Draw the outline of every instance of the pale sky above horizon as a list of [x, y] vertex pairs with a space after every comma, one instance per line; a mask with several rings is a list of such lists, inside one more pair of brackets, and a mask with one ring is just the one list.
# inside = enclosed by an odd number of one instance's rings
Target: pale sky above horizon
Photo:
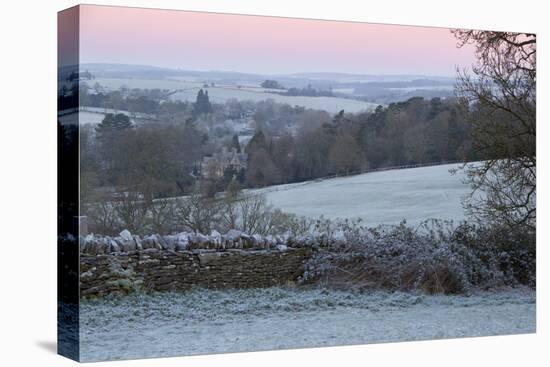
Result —
[[80, 63], [94, 62], [149, 65], [190, 70], [212, 70], [270, 74], [284, 74], [300, 72], [332, 72], [374, 74], [416, 74], [454, 76], [457, 67], [469, 67], [475, 60], [472, 46], [457, 48], [457, 42], [449, 29], [441, 28], [372, 24], [366, 23], [223, 14], [105, 6], [81, 5], [80, 20]]

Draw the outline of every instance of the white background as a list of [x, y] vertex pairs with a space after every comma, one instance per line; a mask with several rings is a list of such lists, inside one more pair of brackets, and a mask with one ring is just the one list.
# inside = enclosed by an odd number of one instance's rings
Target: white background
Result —
[[[0, 99], [2, 109], [0, 131], [0, 343], [0, 366], [67, 366], [75, 363], [55, 355], [56, 324], [56, 12], [78, 3], [74, 1], [54, 0], [33, 1], [12, 0], [2, 2], [0, 26]], [[293, 365], [346, 366], [384, 365], [429, 366], [540, 366], [549, 363], [549, 326], [548, 271], [548, 212], [548, 134], [548, 72], [550, 65], [548, 54], [549, 21], [542, 1], [504, 1], [456, 0], [451, 2], [410, 0], [343, 1], [256, 0], [196, 1], [143, 0], [121, 1], [95, 1], [99, 4], [121, 5], [327, 19], [533, 32], [538, 33], [538, 145], [539, 151], [538, 188], [538, 310], [537, 335], [494, 337], [453, 340], [251, 353], [114, 362], [94, 364], [100, 366], [289, 366]]]

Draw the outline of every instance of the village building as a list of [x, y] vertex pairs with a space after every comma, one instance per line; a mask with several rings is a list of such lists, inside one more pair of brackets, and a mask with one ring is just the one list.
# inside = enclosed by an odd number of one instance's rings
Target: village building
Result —
[[226, 170], [230, 169], [236, 172], [247, 168], [248, 156], [246, 153], [239, 153], [236, 148], [227, 149], [226, 147], [223, 147], [221, 152], [217, 152], [209, 157], [203, 157], [201, 164], [201, 175], [205, 178], [211, 178], [222, 177]]

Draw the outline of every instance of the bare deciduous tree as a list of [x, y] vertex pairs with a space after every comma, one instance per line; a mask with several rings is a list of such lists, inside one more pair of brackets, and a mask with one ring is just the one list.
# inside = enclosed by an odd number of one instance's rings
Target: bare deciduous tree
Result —
[[101, 195], [93, 204], [87, 204], [88, 206], [86, 213], [91, 218], [90, 227], [91, 232], [110, 235], [112, 234], [116, 234], [119, 229], [118, 222], [119, 222], [112, 203], [111, 198], [107, 195]]
[[452, 31], [462, 47], [467, 44], [473, 44], [478, 62], [472, 68], [473, 76], [465, 70], [459, 71], [456, 92], [466, 108], [470, 110], [470, 122], [474, 147], [484, 160], [482, 163], [465, 165], [468, 180], [474, 189], [466, 203], [466, 207], [473, 216], [486, 222], [503, 224], [512, 227], [519, 227], [534, 230], [536, 219], [536, 34], [459, 30]]
[[116, 215], [120, 220], [123, 227], [133, 233], [145, 234], [146, 230], [145, 222], [147, 217], [149, 207], [137, 191], [133, 191], [122, 192], [120, 200], [112, 202]]
[[243, 231], [250, 234], [265, 233], [265, 219], [267, 213], [265, 196], [259, 195], [251, 195], [239, 201], [238, 205], [239, 205], [241, 221], [240, 226]]
[[170, 198], [166, 199], [158, 199], [152, 201], [149, 207], [149, 212], [147, 220], [151, 229], [154, 233], [171, 233], [173, 229], [173, 225], [172, 220], [173, 220], [177, 205], [176, 201]]
[[212, 226], [218, 219], [220, 212], [220, 203], [215, 199], [209, 198], [198, 193], [191, 193], [188, 197], [177, 199], [177, 203], [175, 213], [177, 219], [179, 223], [193, 231], [204, 234], [210, 233]]

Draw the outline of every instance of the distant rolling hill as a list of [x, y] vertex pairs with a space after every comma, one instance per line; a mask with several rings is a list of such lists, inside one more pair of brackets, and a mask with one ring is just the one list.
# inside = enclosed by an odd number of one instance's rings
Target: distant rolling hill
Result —
[[300, 106], [313, 109], [324, 110], [332, 113], [336, 113], [342, 110], [349, 112], [367, 111], [376, 108], [377, 104], [349, 98], [331, 97], [288, 96], [277, 94], [259, 87], [254, 87], [245, 85], [240, 88], [236, 85], [215, 83], [214, 86], [210, 85], [204, 88], [204, 83], [196, 80], [187, 80], [179, 78], [167, 79], [118, 78], [98, 77], [90, 83], [97, 83], [111, 90], [116, 90], [123, 86], [130, 88], [152, 89], [156, 88], [161, 89], [166, 89], [174, 92], [170, 98], [174, 100], [181, 100], [195, 102], [198, 91], [202, 88], [208, 90], [211, 102], [222, 103], [230, 99], [257, 101], [261, 101], [271, 99], [279, 103], [284, 103], [294, 106]]
[[[331, 98], [349, 99], [353, 102], [340, 101], [343, 105], [335, 104], [333, 100], [318, 100], [310, 104], [309, 97], [293, 104], [310, 108], [318, 108], [327, 105], [324, 109], [333, 112], [337, 112], [342, 109], [351, 112], [372, 108], [364, 106], [369, 104], [376, 106], [404, 100], [417, 96], [429, 99], [435, 97], [446, 98], [452, 96], [455, 80], [454, 76], [440, 76], [397, 74], [378, 75], [368, 74], [324, 72], [307, 72], [288, 74], [264, 74], [227, 71], [203, 71], [176, 69], [143, 65], [89, 63], [81, 65], [80, 69], [90, 71], [97, 79], [89, 83], [99, 82], [115, 89], [123, 85], [138, 88], [180, 89], [176, 84], [195, 83], [197, 88], [205, 84], [215, 84], [215, 89], [223, 86], [235, 88], [254, 87], [259, 89], [261, 83], [267, 79], [275, 80], [286, 88], [305, 88], [309, 86], [322, 91], [332, 90], [336, 95]], [[213, 89], [214, 93], [220, 102], [226, 101], [226, 97], [241, 99], [242, 94]], [[292, 100], [280, 99], [273, 92], [267, 97], [293, 105]], [[258, 96], [248, 94], [243, 97], [258, 101]], [[187, 95], [179, 96], [183, 99], [188, 100]]]

